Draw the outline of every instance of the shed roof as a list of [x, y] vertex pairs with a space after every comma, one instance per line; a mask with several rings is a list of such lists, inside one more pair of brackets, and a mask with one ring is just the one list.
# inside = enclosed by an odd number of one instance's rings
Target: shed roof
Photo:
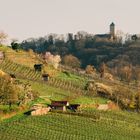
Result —
[[68, 103], [68, 101], [52, 101], [51, 104], [51, 106], [66, 106]]

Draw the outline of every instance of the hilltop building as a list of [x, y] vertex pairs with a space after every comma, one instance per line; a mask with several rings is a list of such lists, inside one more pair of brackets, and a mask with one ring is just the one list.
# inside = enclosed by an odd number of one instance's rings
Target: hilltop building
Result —
[[114, 39], [115, 37], [115, 24], [112, 22], [110, 25], [110, 34]]
[[109, 27], [110, 30], [108, 34], [96, 34], [95, 36], [96, 38], [108, 40], [113, 41], [116, 39], [115, 30], [115, 24], [112, 22]]

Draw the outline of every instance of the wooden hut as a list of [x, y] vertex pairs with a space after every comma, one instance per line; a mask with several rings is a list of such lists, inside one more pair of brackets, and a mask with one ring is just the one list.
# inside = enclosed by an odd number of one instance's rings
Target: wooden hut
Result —
[[51, 105], [52, 110], [57, 110], [66, 111], [67, 107], [69, 106], [69, 102], [67, 101], [53, 101], [52, 100]]
[[76, 111], [80, 105], [81, 104], [71, 104], [68, 106], [68, 110], [69, 109], [72, 111], [76, 112]]
[[35, 71], [41, 71], [42, 69], [43, 64], [35, 64], [34, 67]]
[[50, 75], [48, 74], [42, 74], [42, 80], [47, 81], [49, 81]]

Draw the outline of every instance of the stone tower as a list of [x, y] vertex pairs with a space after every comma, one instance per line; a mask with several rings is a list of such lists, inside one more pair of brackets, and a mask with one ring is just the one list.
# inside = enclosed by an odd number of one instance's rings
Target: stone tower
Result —
[[111, 37], [115, 38], [115, 24], [112, 22], [110, 25], [110, 33]]

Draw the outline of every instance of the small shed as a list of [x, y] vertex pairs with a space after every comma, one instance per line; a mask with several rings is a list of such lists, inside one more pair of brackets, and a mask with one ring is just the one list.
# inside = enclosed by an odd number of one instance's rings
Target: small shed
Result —
[[15, 74], [9, 73], [11, 74], [9, 74], [11, 78], [16, 79], [16, 78]]
[[49, 81], [50, 75], [48, 74], [42, 74], [42, 79], [45, 81]]
[[68, 106], [69, 106], [69, 102], [67, 101], [52, 101], [51, 103], [51, 107], [53, 110], [57, 110], [66, 111]]
[[71, 104], [68, 106], [68, 110], [69, 109], [72, 111], [76, 112], [76, 111], [80, 105], [81, 104]]
[[35, 71], [41, 71], [42, 69], [43, 64], [35, 64], [34, 67]]

